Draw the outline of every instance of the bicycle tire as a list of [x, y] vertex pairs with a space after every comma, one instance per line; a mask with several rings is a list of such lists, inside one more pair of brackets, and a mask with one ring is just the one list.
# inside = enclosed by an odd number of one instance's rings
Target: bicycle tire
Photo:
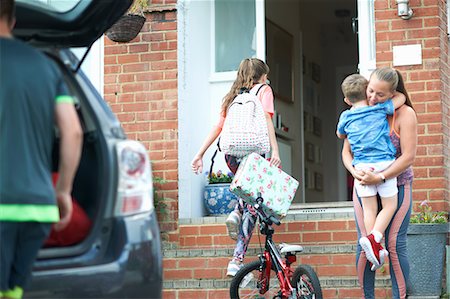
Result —
[[[322, 299], [322, 291], [318, 277], [316, 273], [312, 267], [308, 265], [299, 265], [296, 269], [292, 277], [291, 285], [296, 289], [297, 289], [298, 295], [297, 295], [299, 299]], [[301, 285], [298, 284], [301, 280]]]
[[[263, 295], [259, 294], [259, 290], [257, 285], [257, 281], [261, 272], [260, 270], [264, 270], [264, 268], [261, 269], [261, 262], [257, 260], [247, 264], [237, 272], [234, 278], [232, 279], [230, 287], [230, 298], [233, 299], [258, 298], [277, 298], [277, 294], [280, 290], [280, 288], [278, 280], [273, 269], [270, 271], [272, 271], [270, 283], [270, 287], [267, 293]], [[242, 287], [241, 283], [244, 279], [249, 273], [253, 273], [253, 279], [246, 285]]]

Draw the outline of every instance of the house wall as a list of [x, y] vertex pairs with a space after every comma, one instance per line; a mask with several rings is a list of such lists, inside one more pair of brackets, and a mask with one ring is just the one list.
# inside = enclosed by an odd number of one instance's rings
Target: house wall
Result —
[[[167, 237], [176, 260], [165, 257], [164, 268], [165, 283], [181, 284], [187, 277], [195, 282], [200, 282], [212, 277], [225, 279], [225, 267], [233, 247], [233, 242], [227, 238], [222, 218], [216, 223], [208, 225], [208, 220], [193, 219], [191, 223], [178, 226], [178, 179], [187, 174], [178, 174], [179, 149], [187, 145], [179, 144], [178, 135], [183, 120], [178, 118], [180, 106], [188, 107], [191, 100], [178, 98], [179, 84], [186, 84], [189, 74], [184, 73], [185, 69], [178, 69], [180, 58], [196, 54], [177, 48], [177, 29], [182, 30], [187, 19], [177, 18], [177, 8], [174, 0], [156, 2], [152, 0], [152, 6], [147, 15], [147, 22], [138, 37], [130, 43], [118, 44], [105, 39], [105, 98], [121, 121], [129, 137], [143, 142], [148, 149], [153, 162], [154, 174], [167, 180], [161, 187], [161, 193], [169, 207], [169, 214], [161, 219], [161, 229], [172, 232]], [[446, 8], [444, 0], [410, 0], [415, 16], [410, 20], [403, 20], [397, 16], [396, 0], [376, 0], [375, 5], [377, 66], [392, 66], [392, 46], [421, 43], [422, 47], [423, 61], [422, 65], [396, 67], [402, 72], [417, 113], [419, 125], [419, 144], [414, 169], [415, 173], [414, 194], [415, 204], [424, 199], [430, 199], [434, 210], [449, 210], [449, 95], [449, 67]], [[316, 214], [306, 220], [298, 220], [296, 215], [289, 215], [290, 219], [280, 229], [285, 234], [279, 236], [280, 241], [302, 242], [318, 248], [325, 248], [324, 254], [305, 255], [306, 262], [319, 270], [319, 275], [343, 275], [355, 278], [354, 265], [354, 248], [350, 248], [341, 256], [337, 255], [330, 259], [329, 252], [338, 253], [342, 248], [336, 247], [336, 243], [344, 247], [354, 243], [356, 232], [352, 216], [343, 217], [338, 214], [324, 220], [322, 215]], [[213, 287], [209, 290], [188, 288], [184, 290], [166, 287], [167, 298], [191, 298], [208, 291], [210, 298], [223, 298], [228, 294], [225, 283], [223, 288]], [[343, 291], [343, 286], [328, 285], [326, 293], [328, 298], [361, 298], [361, 293], [356, 284], [351, 289]], [[387, 283], [380, 290], [379, 298], [390, 298], [390, 287]], [[220, 258], [208, 253], [215, 246], [226, 251]], [[191, 258], [184, 258], [179, 252], [186, 253]], [[332, 265], [340, 266], [333, 273]], [[257, 247], [257, 237], [251, 245]], [[194, 257], [200, 251], [201, 258]]]
[[167, 212], [160, 215], [160, 226], [162, 231], [171, 231], [177, 229], [178, 208], [178, 118], [177, 77], [178, 73], [177, 52], [177, 27], [176, 0], [151, 0], [152, 5], [146, 14], [146, 22], [139, 35], [129, 43], [115, 43], [105, 37], [104, 56], [104, 97], [121, 122], [128, 138], [141, 141], [148, 149], [152, 163], [153, 176], [162, 178], [166, 181], [158, 187], [160, 197], [164, 198]]

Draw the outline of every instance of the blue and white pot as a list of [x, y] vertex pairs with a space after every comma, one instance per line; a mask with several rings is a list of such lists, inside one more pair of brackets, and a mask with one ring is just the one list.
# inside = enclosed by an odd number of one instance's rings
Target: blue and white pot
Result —
[[238, 202], [237, 196], [232, 193], [229, 189], [231, 183], [219, 183], [217, 184], [209, 184], [205, 186], [204, 195], [204, 200], [205, 206], [208, 212], [213, 215], [220, 214], [227, 214], [234, 210], [234, 208]]

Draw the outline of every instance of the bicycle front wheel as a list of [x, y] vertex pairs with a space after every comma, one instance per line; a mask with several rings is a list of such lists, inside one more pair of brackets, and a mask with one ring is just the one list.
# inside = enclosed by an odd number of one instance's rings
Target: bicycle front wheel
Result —
[[319, 279], [316, 273], [313, 268], [308, 265], [299, 265], [296, 269], [293, 275], [291, 285], [292, 283], [293, 288], [297, 290], [297, 298], [302, 299], [322, 299], [322, 292]]
[[271, 277], [268, 290], [264, 294], [260, 294], [261, 286], [265, 282], [261, 281], [264, 263], [262, 267], [260, 261], [256, 260], [246, 265], [241, 269], [237, 273], [231, 282], [230, 291], [230, 299], [240, 299], [249, 298], [256, 299], [271, 298], [269, 299], [277, 298], [281, 299], [280, 292], [280, 285], [275, 273], [275, 272], [272, 268], [271, 273]]

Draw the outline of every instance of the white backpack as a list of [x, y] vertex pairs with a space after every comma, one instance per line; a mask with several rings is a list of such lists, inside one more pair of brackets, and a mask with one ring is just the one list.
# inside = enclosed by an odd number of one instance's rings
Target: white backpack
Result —
[[249, 91], [238, 94], [229, 107], [227, 112], [219, 142], [219, 149], [225, 154], [237, 157], [243, 157], [253, 152], [260, 154], [264, 154], [270, 152], [270, 144], [267, 123], [264, 111], [260, 100], [257, 95], [263, 84], [258, 84]]

